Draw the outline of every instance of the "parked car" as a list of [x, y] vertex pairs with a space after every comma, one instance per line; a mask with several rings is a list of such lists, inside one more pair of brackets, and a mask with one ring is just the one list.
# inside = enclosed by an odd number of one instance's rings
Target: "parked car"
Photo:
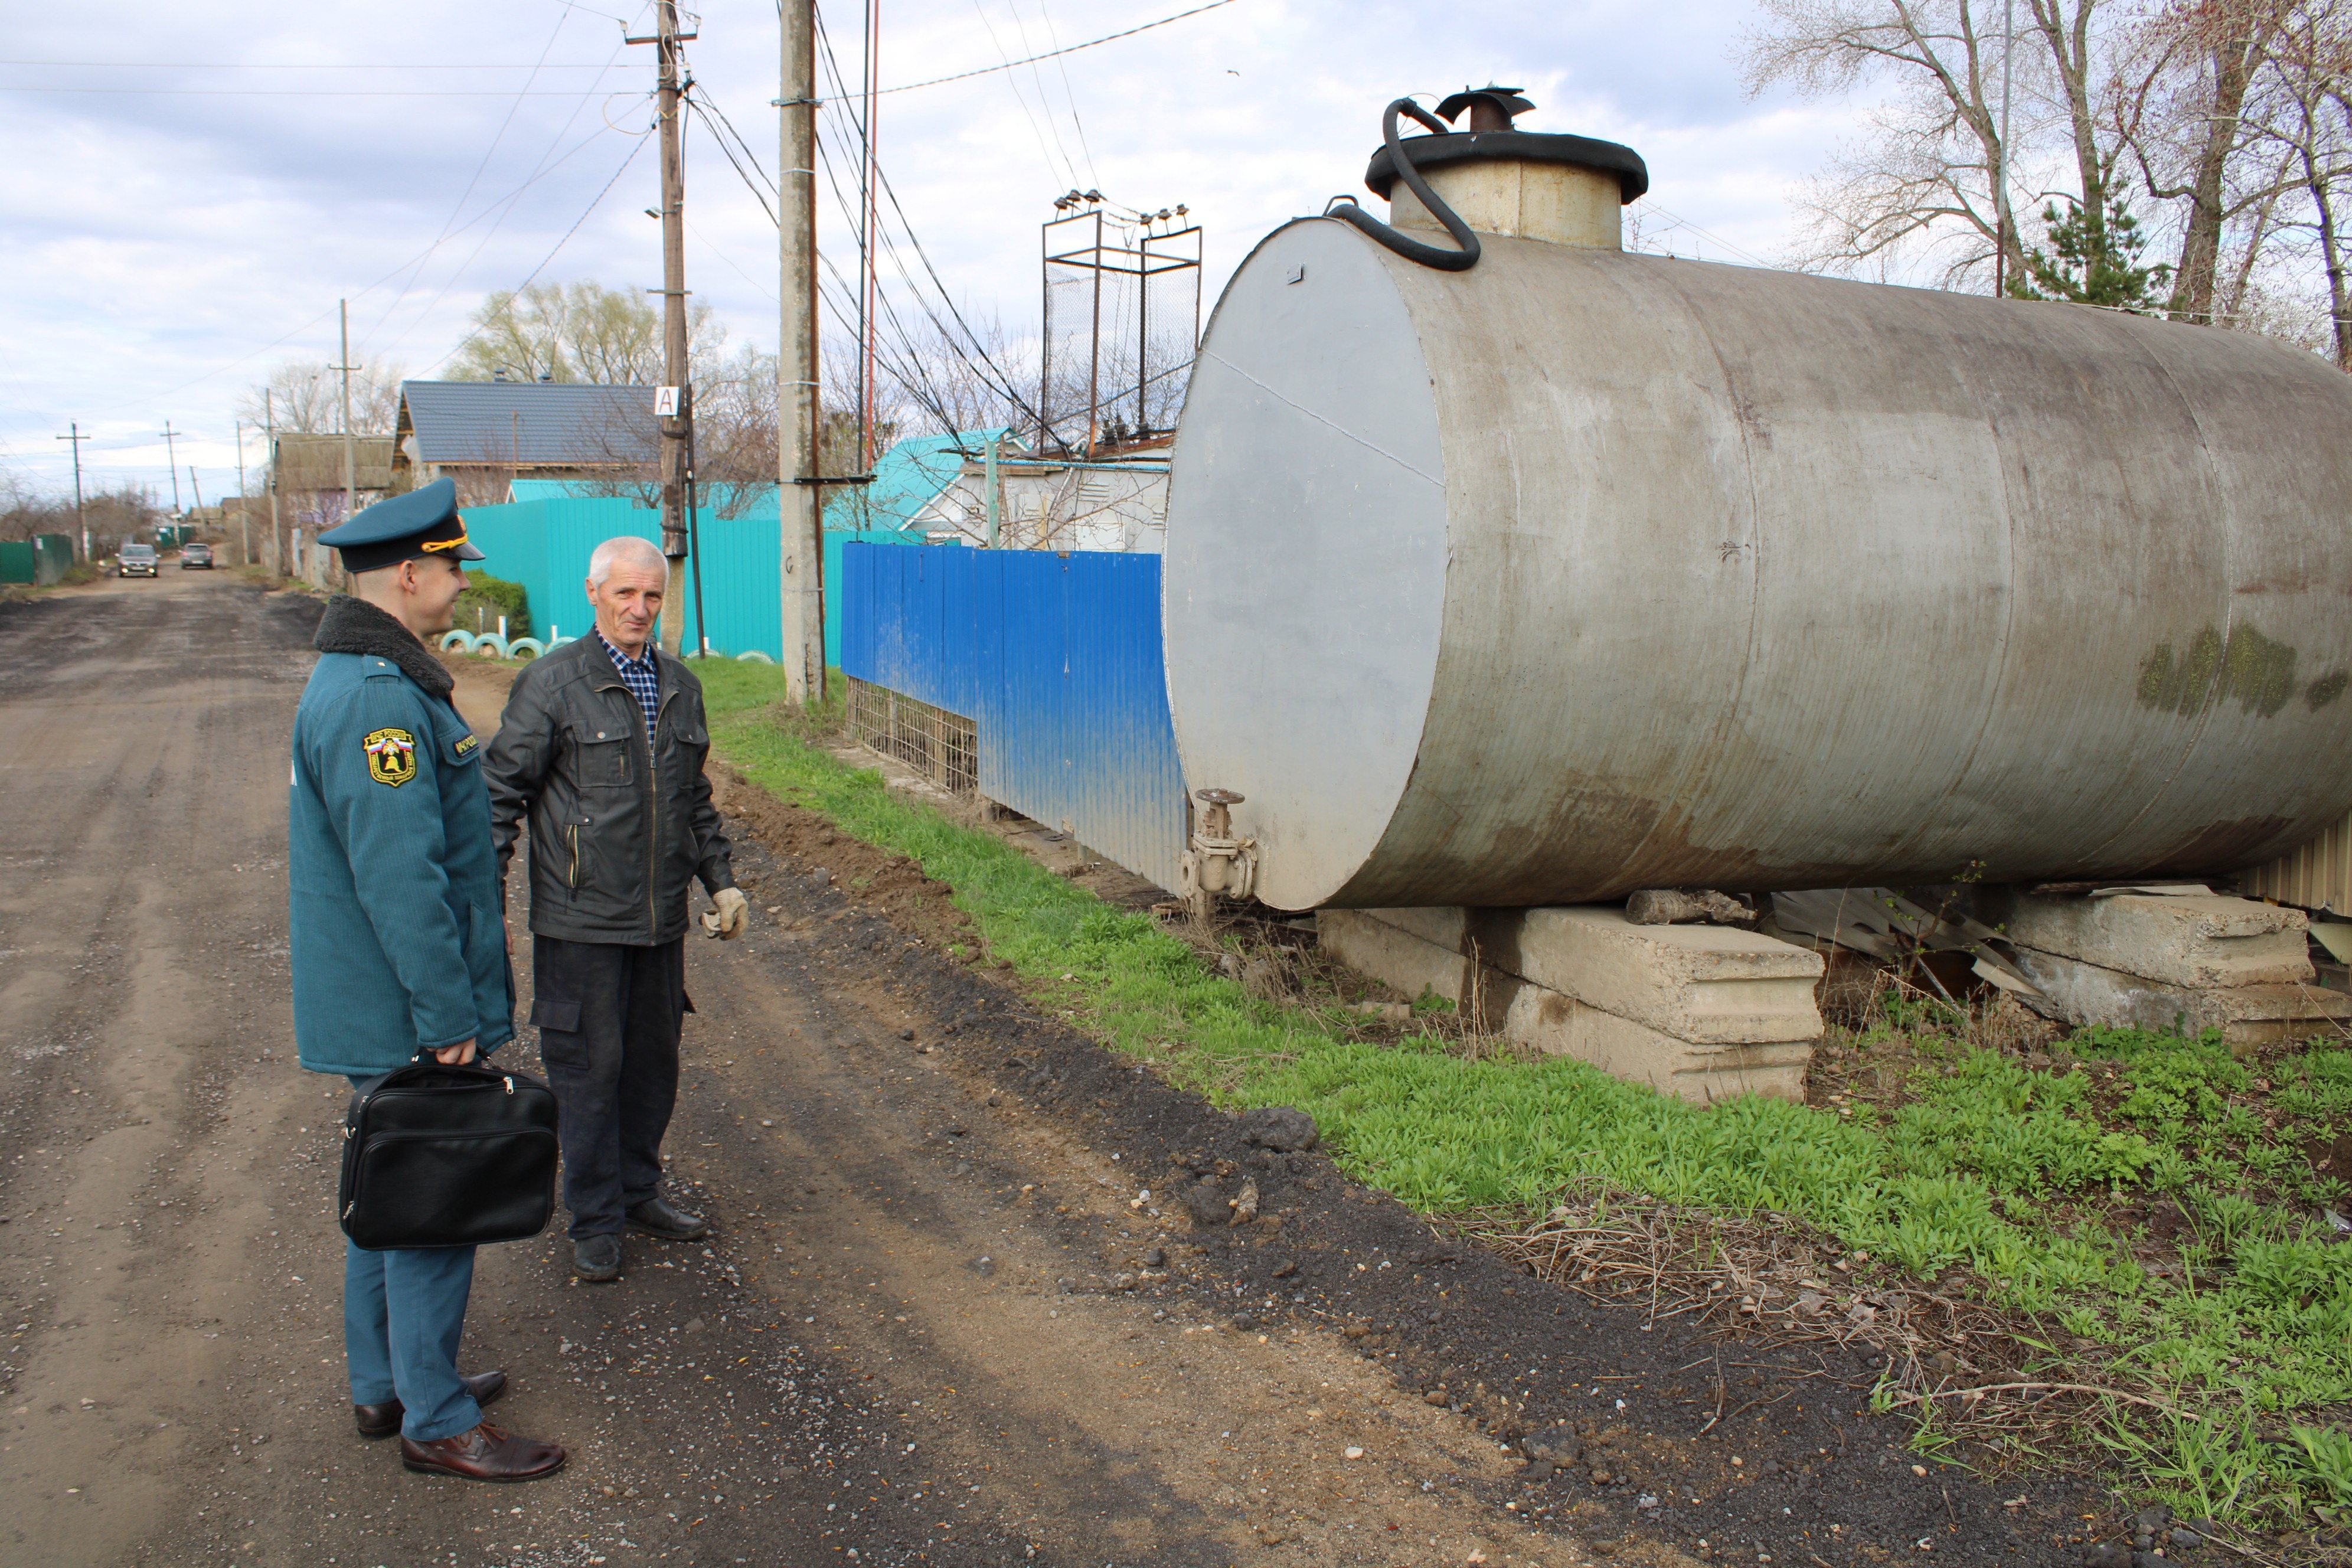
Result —
[[119, 559], [118, 574], [122, 577], [142, 576], [152, 578], [159, 575], [157, 552], [152, 545], [133, 542], [123, 545]]
[[191, 542], [184, 547], [181, 553], [181, 566], [182, 570], [194, 569], [212, 569], [215, 563], [212, 547], [205, 542]]

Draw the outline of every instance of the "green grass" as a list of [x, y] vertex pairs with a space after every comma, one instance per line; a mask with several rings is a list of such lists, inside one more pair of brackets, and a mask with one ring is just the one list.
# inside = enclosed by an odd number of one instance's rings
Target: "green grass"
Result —
[[[2200, 1513], [2302, 1507], [2352, 1481], [2352, 1454], [2298, 1442], [2279, 1418], [2352, 1400], [2352, 1249], [2310, 1234], [2311, 1205], [2341, 1201], [2341, 1184], [2316, 1180], [2288, 1138], [2231, 1103], [2249, 1078], [2217, 1038], [2093, 1030], [2069, 1042], [2077, 1065], [2048, 1072], [1949, 1039], [1957, 1016], [1895, 1000], [1860, 1050], [1900, 1037], [1928, 1059], [1893, 1115], [1845, 1117], [1754, 1097], [1701, 1109], [1567, 1060], [1469, 1060], [1434, 1033], [1383, 1047], [1351, 1037], [1340, 1014], [1255, 1000], [1146, 917], [1116, 910], [1001, 842], [886, 789], [878, 772], [852, 767], [777, 721], [777, 671], [720, 664], [703, 670], [718, 747], [756, 783], [866, 841], [908, 857], [951, 889], [985, 943], [1097, 1039], [1223, 1105], [1294, 1105], [1315, 1116], [1334, 1158], [1350, 1175], [1430, 1214], [1511, 1205], [1539, 1214], [1572, 1179], [1596, 1177], [1681, 1205], [1787, 1214], [1924, 1279], [1959, 1265], [1980, 1276], [1996, 1304], [2045, 1315], [2111, 1348], [2098, 1381], [2156, 1391], [2199, 1411], [2179, 1433], [2114, 1422], [2119, 1455], [2142, 1486]], [[2323, 1048], [2273, 1064], [2274, 1109], [2309, 1132], [2352, 1126], [2352, 1053]], [[2180, 1280], [2151, 1278], [2102, 1214], [2124, 1190], [2168, 1195], [2189, 1219]]]

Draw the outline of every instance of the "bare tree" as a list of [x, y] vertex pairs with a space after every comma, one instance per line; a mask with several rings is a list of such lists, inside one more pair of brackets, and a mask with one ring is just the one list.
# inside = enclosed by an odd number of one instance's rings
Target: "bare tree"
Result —
[[[281, 434], [336, 434], [342, 430], [341, 373], [326, 362], [289, 361], [279, 365], [265, 381], [247, 388], [236, 400], [237, 416], [256, 427], [271, 421]], [[352, 426], [359, 434], [391, 434], [396, 426], [400, 385], [405, 373], [399, 364], [373, 359], [352, 372]]]
[[2347, 300], [2345, 224], [2352, 170], [2352, 0], [2308, 0], [2278, 9], [2265, 71], [2253, 86], [2247, 112], [2260, 143], [2273, 151], [2294, 183], [2300, 208], [2281, 220], [2282, 229], [2303, 237], [2318, 260], [2325, 281], [2331, 353], [2339, 368], [2352, 370], [2352, 300]]
[[[1800, 266], [1837, 271], [1887, 270], [1909, 252], [1932, 252], [1946, 287], [1989, 288], [1995, 253], [2004, 253], [2007, 277], [2025, 277], [2027, 247], [2013, 211], [2021, 192], [2028, 208], [2065, 202], [2074, 226], [2101, 249], [2118, 204], [2113, 183], [2124, 140], [2108, 109], [2124, 17], [2108, 16], [2104, 0], [2019, 0], [2014, 37], [2007, 34], [2004, 0], [1762, 0], [1766, 25], [1744, 37], [1739, 51], [1751, 93], [1785, 81], [1809, 96], [1827, 96], [1881, 82], [1893, 93], [1871, 116], [1871, 134], [1840, 153], [1808, 200], [1808, 235], [1793, 258]], [[2008, 147], [2003, 146], [2003, 56], [2011, 57]]]
[[[665, 365], [660, 316], [641, 291], [610, 288], [589, 279], [567, 285], [542, 284], [491, 293], [473, 315], [469, 332], [447, 364], [446, 374], [451, 380], [509, 380], [654, 386], [664, 382]], [[707, 305], [695, 303], [688, 311], [689, 362], [697, 375], [723, 354], [726, 331]]]

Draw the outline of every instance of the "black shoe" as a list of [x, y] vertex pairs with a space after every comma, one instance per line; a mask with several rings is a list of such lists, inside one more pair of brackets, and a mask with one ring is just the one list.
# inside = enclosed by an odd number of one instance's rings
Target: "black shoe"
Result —
[[[359, 1435], [370, 1440], [388, 1436], [400, 1431], [404, 1415], [404, 1405], [396, 1398], [380, 1405], [353, 1405], [353, 1414]], [[508, 1385], [507, 1374], [500, 1369], [461, 1378], [466, 1389], [479, 1405], [488, 1405], [502, 1395]]]
[[627, 1226], [631, 1230], [660, 1239], [677, 1241], [699, 1240], [708, 1235], [709, 1226], [702, 1216], [679, 1210], [659, 1195], [630, 1207], [625, 1214]]
[[621, 1278], [623, 1259], [621, 1238], [617, 1234], [605, 1233], [583, 1237], [575, 1244], [573, 1271], [575, 1278], [587, 1282], [609, 1282]]

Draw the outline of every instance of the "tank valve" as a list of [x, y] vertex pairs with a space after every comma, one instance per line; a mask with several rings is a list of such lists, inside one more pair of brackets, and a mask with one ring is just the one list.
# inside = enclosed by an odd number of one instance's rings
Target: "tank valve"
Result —
[[1194, 792], [1194, 797], [1206, 807], [1181, 862], [1182, 894], [1202, 914], [1220, 897], [1240, 900], [1252, 896], [1257, 855], [1255, 840], [1233, 837], [1230, 808], [1245, 798], [1238, 793], [1218, 788], [1204, 788]]

